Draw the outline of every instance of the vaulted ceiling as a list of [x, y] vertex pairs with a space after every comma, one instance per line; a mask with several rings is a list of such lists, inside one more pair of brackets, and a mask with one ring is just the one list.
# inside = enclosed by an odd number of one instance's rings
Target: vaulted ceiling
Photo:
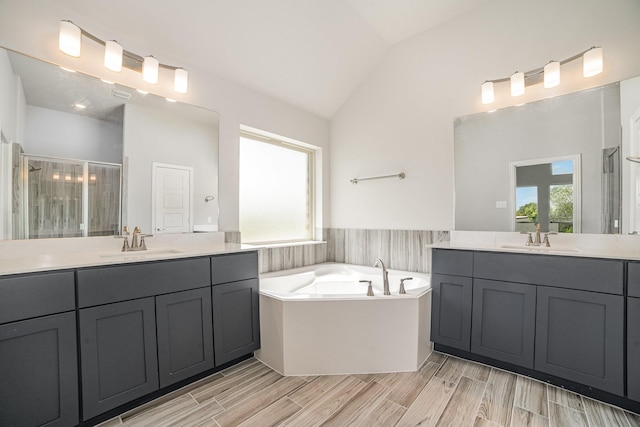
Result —
[[200, 69], [284, 101], [325, 118], [330, 118], [347, 99], [391, 46], [463, 14], [468, 13], [494, 0], [181, 0], [47, 0], [66, 12], [75, 23], [105, 40], [116, 39], [128, 50], [144, 55], [152, 54], [162, 62]]

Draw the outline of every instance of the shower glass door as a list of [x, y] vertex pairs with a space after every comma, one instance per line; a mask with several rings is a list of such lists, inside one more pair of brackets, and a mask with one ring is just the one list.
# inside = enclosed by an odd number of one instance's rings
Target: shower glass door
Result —
[[24, 155], [22, 163], [24, 190], [23, 206], [25, 230], [25, 236], [30, 239], [114, 235], [119, 233], [121, 212], [120, 204], [121, 182], [121, 165], [31, 156]]

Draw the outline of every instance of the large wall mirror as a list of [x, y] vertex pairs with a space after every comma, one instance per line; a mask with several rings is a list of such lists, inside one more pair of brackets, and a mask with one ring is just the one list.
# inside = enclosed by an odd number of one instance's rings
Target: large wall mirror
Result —
[[15, 239], [118, 235], [124, 225], [139, 226], [147, 233], [190, 232], [195, 228], [216, 230], [218, 218], [218, 141], [219, 115], [214, 112], [142, 92], [38, 60], [7, 49], [0, 49], [0, 146], [1, 176], [0, 199], [1, 239]]
[[[624, 159], [638, 150], [623, 135], [629, 107], [624, 105], [631, 97], [636, 106], [634, 111], [640, 111], [640, 92], [626, 96], [624, 90], [628, 85], [615, 83], [599, 87], [485, 113], [457, 118], [454, 122], [455, 223], [455, 230], [496, 231], [533, 231], [539, 222], [543, 231], [594, 233], [625, 233], [634, 231], [634, 224], [627, 215], [623, 228], [623, 219], [631, 210], [623, 207], [623, 199], [634, 193], [633, 182], [628, 176], [636, 166]], [[638, 204], [630, 199], [627, 204]], [[634, 91], [640, 86], [635, 82]]]

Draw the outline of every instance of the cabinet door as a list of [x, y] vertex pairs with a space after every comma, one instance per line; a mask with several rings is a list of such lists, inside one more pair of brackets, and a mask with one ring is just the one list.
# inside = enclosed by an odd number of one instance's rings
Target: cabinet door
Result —
[[159, 379], [161, 388], [185, 379], [214, 367], [211, 294], [210, 287], [168, 294], [156, 297], [156, 319], [158, 346]]
[[537, 294], [535, 369], [544, 372], [618, 395], [623, 395], [624, 332], [624, 297], [620, 296], [548, 287], [538, 287]]
[[532, 369], [534, 358], [534, 345], [536, 298], [536, 287], [531, 285], [477, 279], [473, 280], [473, 302], [471, 352]]
[[79, 310], [83, 409], [83, 419], [86, 420], [158, 389], [158, 375], [155, 318], [155, 305], [153, 297], [140, 299]]
[[470, 350], [471, 315], [472, 309], [472, 279], [468, 277], [453, 276], [437, 274], [432, 274], [432, 285], [433, 291], [432, 302], [431, 337], [433, 342], [466, 351]]
[[79, 424], [79, 408], [75, 312], [71, 312], [7, 324], [0, 326], [0, 426], [67, 426]]
[[640, 328], [637, 327], [640, 325], [640, 298], [627, 298], [627, 335], [627, 380], [628, 390], [627, 394], [629, 399], [640, 401]]
[[212, 286], [212, 293], [215, 363], [220, 365], [252, 352], [260, 347], [259, 324], [259, 293], [258, 279], [246, 280]]

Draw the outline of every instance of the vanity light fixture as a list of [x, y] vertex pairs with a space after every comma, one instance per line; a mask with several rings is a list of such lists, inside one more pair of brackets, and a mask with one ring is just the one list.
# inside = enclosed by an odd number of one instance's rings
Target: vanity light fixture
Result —
[[161, 63], [151, 55], [144, 57], [128, 51], [115, 41], [104, 41], [79, 27], [69, 20], [62, 20], [59, 26], [59, 49], [68, 55], [75, 57], [80, 57], [82, 37], [83, 36], [105, 47], [104, 64], [106, 68], [115, 72], [120, 72], [123, 67], [142, 73], [143, 80], [154, 85], [158, 82], [160, 68], [168, 69], [174, 72], [174, 90], [178, 93], [187, 93], [188, 85], [188, 72], [182, 68]]
[[583, 77], [592, 77], [603, 72], [603, 48], [594, 46], [567, 59], [560, 61], [551, 61], [544, 67], [522, 73], [518, 71], [509, 77], [485, 81], [481, 86], [482, 104], [490, 104], [495, 100], [494, 87], [496, 83], [510, 82], [512, 96], [519, 96], [523, 94], [526, 86], [538, 84], [544, 79], [544, 88], [551, 88], [559, 85], [560, 81], [560, 66], [580, 58], [583, 58]]

